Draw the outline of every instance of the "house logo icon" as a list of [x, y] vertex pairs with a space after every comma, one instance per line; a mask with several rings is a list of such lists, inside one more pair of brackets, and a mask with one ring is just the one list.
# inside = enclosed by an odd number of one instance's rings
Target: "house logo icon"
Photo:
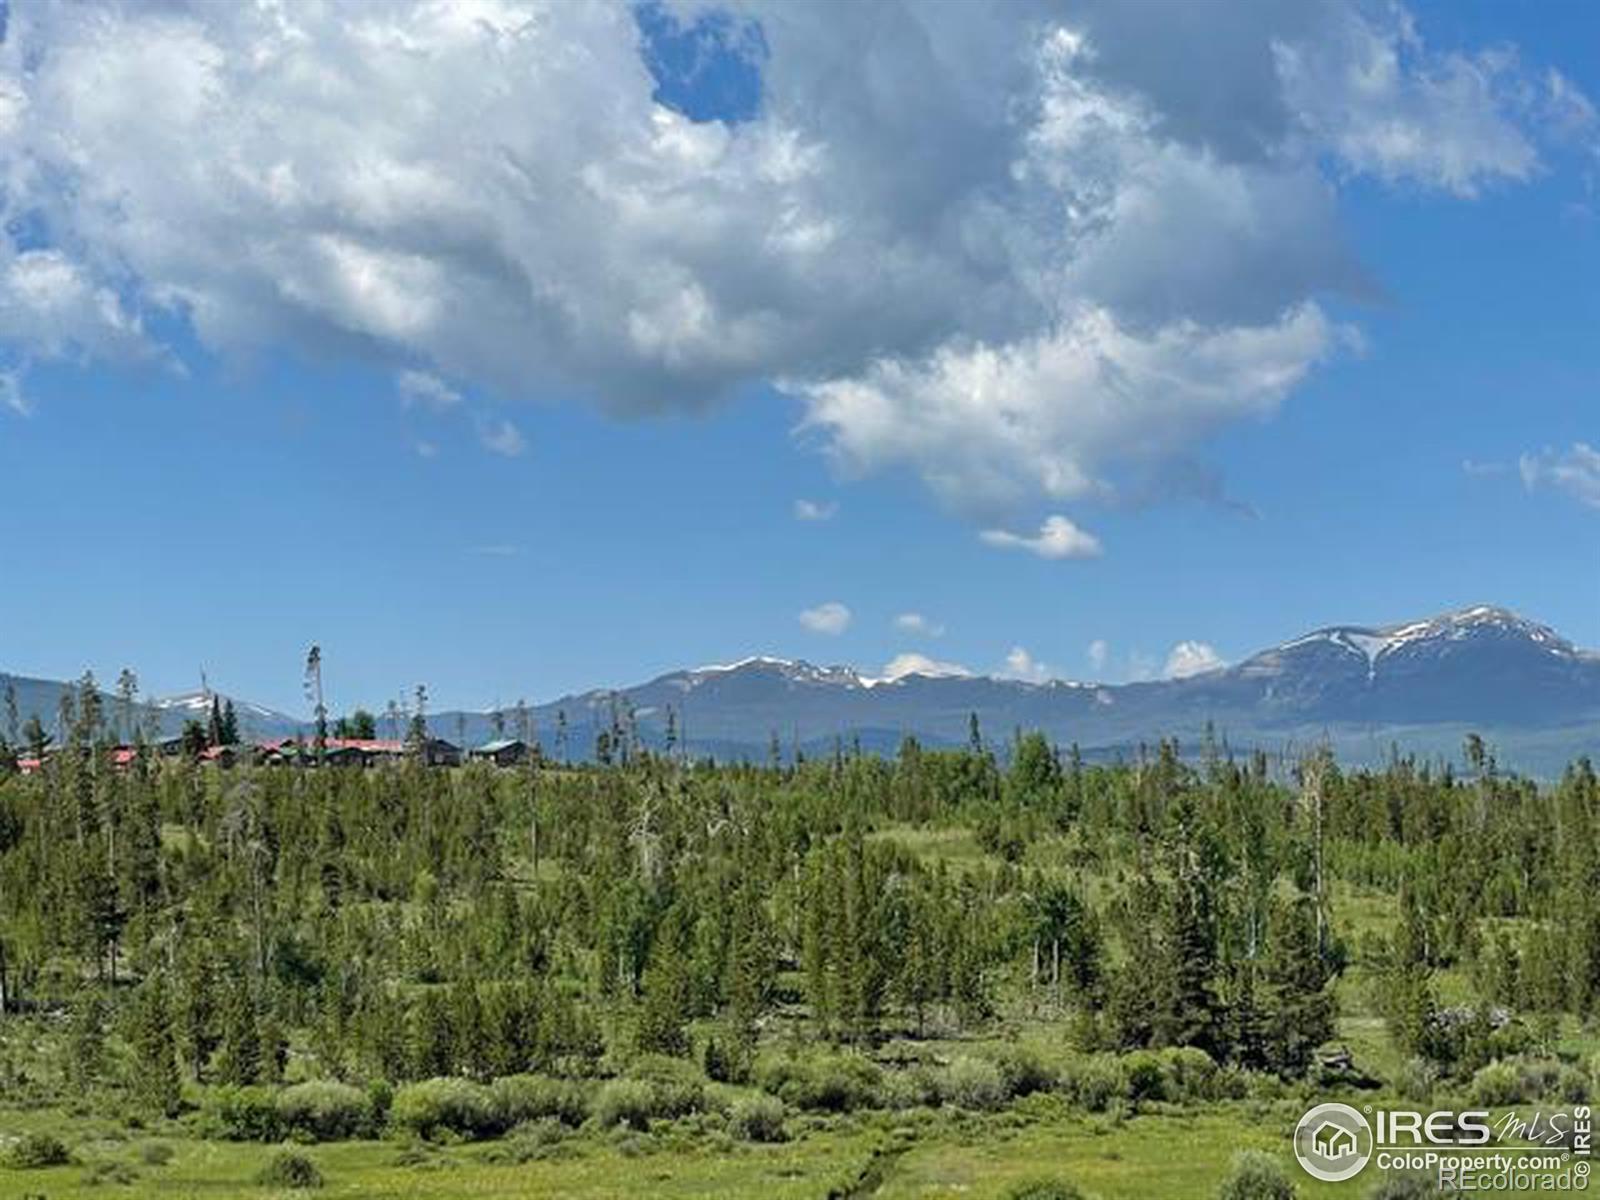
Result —
[[1353, 1177], [1365, 1167], [1373, 1152], [1373, 1134], [1367, 1119], [1360, 1111], [1346, 1104], [1331, 1102], [1315, 1106], [1301, 1118], [1294, 1132], [1294, 1150], [1297, 1161], [1312, 1178], [1328, 1182], [1339, 1182]]
[[1356, 1133], [1329, 1119], [1321, 1125], [1313, 1133], [1312, 1140], [1314, 1148], [1327, 1159], [1334, 1160], [1341, 1160], [1358, 1153]]

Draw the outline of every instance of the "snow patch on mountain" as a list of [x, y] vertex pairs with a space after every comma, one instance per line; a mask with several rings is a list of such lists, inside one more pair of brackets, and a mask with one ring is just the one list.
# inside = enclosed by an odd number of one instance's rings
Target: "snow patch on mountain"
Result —
[[[149, 702], [149, 706], [160, 711], [171, 711], [200, 714], [208, 714], [214, 700], [220, 704], [227, 704], [230, 698], [219, 693], [201, 691], [154, 699]], [[276, 721], [289, 721], [294, 719], [265, 707], [235, 699], [234, 703], [236, 714]]]
[[1523, 640], [1555, 656], [1565, 658], [1583, 657], [1575, 647], [1548, 627], [1520, 617], [1504, 608], [1480, 605], [1420, 620], [1378, 628], [1343, 626], [1324, 628], [1298, 637], [1256, 656], [1245, 665], [1253, 672], [1281, 666], [1283, 654], [1317, 643], [1329, 644], [1366, 660], [1369, 680], [1375, 676], [1381, 660], [1401, 650], [1425, 650], [1430, 644], [1451, 644], [1488, 636]]

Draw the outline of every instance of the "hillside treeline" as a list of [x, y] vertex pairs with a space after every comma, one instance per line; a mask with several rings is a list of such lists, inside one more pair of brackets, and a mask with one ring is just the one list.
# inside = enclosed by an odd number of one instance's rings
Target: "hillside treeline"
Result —
[[[597, 1076], [641, 1054], [689, 1057], [714, 1079], [745, 1081], [762, 1045], [823, 1039], [868, 1052], [886, 1039], [960, 1036], [1019, 1019], [1045, 1023], [1086, 1052], [1192, 1047], [1220, 1066], [1297, 1078], [1336, 1032], [1338, 979], [1357, 963], [1374, 977], [1395, 1042], [1444, 1069], [1476, 1070], [1510, 1038], [1549, 1039], [1561, 1015], [1600, 1007], [1600, 786], [1586, 761], [1552, 787], [1503, 776], [1476, 742], [1465, 778], [1397, 758], [1385, 771], [1348, 774], [1318, 755], [1280, 782], [1259, 754], [1240, 761], [1214, 747], [1192, 764], [1168, 744], [1121, 766], [1092, 766], [1032, 735], [934, 753], [908, 741], [894, 760], [848, 753], [790, 766], [711, 765], [641, 752], [607, 768], [216, 769], [144, 756], [114, 768], [109, 737], [91, 703], [42, 772], [0, 779], [0, 1021], [54, 1020], [53, 1069], [76, 1087], [117, 1090], [155, 1111], [176, 1112], [187, 1087], [275, 1083], [286, 1076], [397, 1084], [436, 1077]], [[1337, 896], [1378, 896], [1376, 920], [1344, 921]], [[1471, 981], [1470, 999], [1447, 1004], [1436, 983], [1445, 972]]]

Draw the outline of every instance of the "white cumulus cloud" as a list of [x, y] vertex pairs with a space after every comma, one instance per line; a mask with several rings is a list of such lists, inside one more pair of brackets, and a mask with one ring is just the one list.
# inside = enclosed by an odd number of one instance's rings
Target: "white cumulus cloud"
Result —
[[1099, 540], [1064, 516], [1052, 515], [1043, 522], [1037, 534], [1023, 535], [1001, 529], [989, 529], [980, 533], [981, 540], [992, 546], [1005, 549], [1022, 549], [1046, 559], [1084, 558], [1098, 556], [1102, 549]]
[[1043, 683], [1053, 677], [1053, 671], [1047, 664], [1034, 658], [1025, 648], [1019, 645], [1013, 647], [1007, 654], [1001, 668], [997, 673], [998, 677], [1033, 683]]
[[1174, 645], [1168, 653], [1163, 673], [1166, 678], [1182, 679], [1226, 666], [1226, 662], [1211, 645], [1201, 641], [1185, 640]]
[[[34, 359], [164, 360], [192, 342], [220, 355], [284, 349], [383, 365], [418, 402], [478, 390], [500, 403], [563, 391], [625, 416], [700, 409], [753, 383], [772, 381], [801, 405], [801, 423], [847, 473], [907, 468], [953, 505], [996, 526], [1030, 501], [1104, 498], [1227, 424], [1268, 416], [1346, 340], [1321, 298], [1362, 299], [1376, 290], [1341, 235], [1340, 196], [1349, 174], [1461, 196], [1534, 175], [1552, 138], [1592, 137], [1594, 109], [1570, 81], [1501, 49], [1436, 50], [1400, 5], [1321, 0], [1279, 6], [1208, 0], [1159, 7], [1085, 0], [1060, 8], [911, 1], [852, 5], [736, 0], [718, 49], [759, 71], [760, 107], [730, 119], [696, 119], [664, 103], [648, 42], [627, 0], [417, 0], [188, 5], [85, 2], [10, 6], [0, 54], [0, 349], [22, 370]], [[686, 2], [663, 19], [693, 23], [712, 6]]]
[[960, 664], [937, 660], [915, 652], [898, 654], [881, 669], [880, 678], [886, 681], [891, 681], [911, 675], [919, 675], [933, 677], [965, 677], [971, 675], [971, 670]]
[[851, 610], [843, 603], [836, 601], [829, 601], [801, 611], [798, 618], [801, 625], [812, 632], [835, 636], [843, 633], [851, 623], [852, 617]]

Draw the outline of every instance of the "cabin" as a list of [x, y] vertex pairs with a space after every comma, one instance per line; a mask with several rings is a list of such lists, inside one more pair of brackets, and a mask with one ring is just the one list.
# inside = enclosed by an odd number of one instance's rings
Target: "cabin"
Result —
[[229, 745], [208, 746], [200, 752], [199, 762], [213, 764], [223, 768], [231, 768], [239, 761], [240, 755], [245, 748]]
[[452, 767], [462, 765], [462, 752], [460, 747], [444, 739], [429, 737], [422, 744], [420, 751], [421, 760], [425, 766], [447, 766]]
[[177, 757], [185, 752], [185, 737], [181, 734], [162, 736], [152, 743], [152, 748], [159, 754], [165, 757]]
[[399, 763], [416, 753], [425, 766], [455, 766], [461, 763], [461, 752], [455, 745], [442, 739], [428, 738], [419, 750], [408, 742], [384, 739], [351, 739], [329, 738], [324, 741], [320, 758], [314, 740], [286, 739], [262, 744], [258, 749], [263, 762], [273, 765], [316, 766], [320, 763], [327, 766], [369, 768], [387, 763]]
[[[331, 767], [356, 767], [365, 768], [372, 764], [374, 753], [354, 744], [335, 744], [331, 739], [324, 748], [321, 759], [322, 764]], [[314, 765], [318, 761], [314, 745], [306, 751], [308, 763]]]
[[520, 765], [528, 761], [530, 757], [530, 748], [527, 743], [519, 739], [509, 738], [500, 738], [485, 743], [470, 750], [467, 756], [473, 761], [485, 762], [501, 767]]

